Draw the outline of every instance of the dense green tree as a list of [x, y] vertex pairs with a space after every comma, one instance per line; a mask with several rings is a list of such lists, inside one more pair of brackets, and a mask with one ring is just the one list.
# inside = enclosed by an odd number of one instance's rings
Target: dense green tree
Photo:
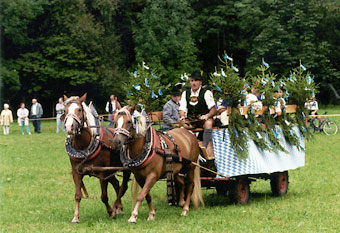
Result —
[[192, 19], [193, 13], [187, 0], [147, 0], [146, 5], [138, 19], [133, 30], [133, 34], [135, 45], [136, 59], [138, 63], [145, 61], [153, 67], [157, 67], [158, 72], [163, 75], [162, 82], [166, 83], [178, 81], [181, 74], [185, 73], [190, 73], [193, 69], [197, 69], [199, 64], [196, 57], [197, 50], [192, 35], [192, 31], [196, 25]]
[[[95, 95], [97, 99], [113, 92], [119, 92], [121, 88], [118, 84], [123, 77], [119, 69], [123, 57], [120, 52], [119, 45], [119, 37], [115, 33], [113, 19], [117, 4], [117, 0], [95, 1], [76, 0], [72, 1], [60, 0], [53, 0], [39, 8], [39, 14], [27, 17], [27, 22], [19, 28], [22, 32], [17, 32], [8, 35], [5, 39], [4, 47], [14, 47], [18, 50], [12, 55], [7, 48], [3, 57], [8, 59], [3, 68], [4, 86], [5, 91], [8, 85], [17, 84], [16, 92], [20, 88], [21, 94], [26, 95], [27, 99], [36, 96], [50, 106], [56, 98], [64, 93], [78, 94], [87, 91]], [[20, 7], [19, 3], [15, 5], [9, 4], [2, 10], [9, 13]], [[3, 24], [3, 31], [11, 32], [10, 28], [13, 23]], [[10, 98], [11, 92], [4, 92], [5, 98]], [[12, 35], [17, 33], [21, 34], [21, 37]], [[28, 14], [20, 12], [25, 16]]]
[[2, 0], [1, 5], [0, 23], [1, 27], [1, 58], [0, 101], [7, 101], [13, 106], [23, 100], [27, 101], [35, 96], [45, 101], [44, 105], [51, 109], [56, 98], [65, 92], [78, 95], [86, 91], [101, 109], [105, 103], [104, 97], [113, 92], [123, 98], [126, 94], [122, 87], [124, 79], [128, 77], [126, 70], [134, 71], [133, 67], [144, 61], [162, 74], [161, 85], [177, 82], [183, 72], [189, 73], [194, 69], [203, 69], [206, 82], [209, 73], [213, 72], [219, 63], [217, 56], [225, 52], [234, 58], [234, 63], [240, 70], [241, 78], [248, 71], [254, 73], [256, 67], [263, 57], [270, 65], [273, 72], [287, 76], [291, 67], [296, 67], [301, 59], [304, 66], [315, 75], [315, 81], [320, 83], [320, 96], [325, 103], [335, 98], [330, 93], [329, 84], [333, 84], [335, 89], [340, 90], [340, 6], [337, 0], [316, 1], [272, 0], [236, 0], [106, 0]]
[[225, 50], [228, 54], [233, 55], [235, 63], [240, 66], [240, 71], [243, 75], [246, 71], [255, 71], [256, 64], [260, 62], [263, 57], [269, 62], [273, 71], [282, 75], [287, 75], [290, 69], [298, 65], [300, 58], [307, 68], [315, 74], [317, 82], [322, 82], [322, 92], [327, 93], [327, 83], [339, 84], [338, 76], [339, 68], [333, 62], [339, 60], [339, 53], [333, 53], [339, 49], [339, 19], [338, 5], [334, 5], [334, 1], [323, 2], [302, 0], [302, 1], [265, 0], [253, 1], [249, 0], [229, 1], [208, 1], [192, 0], [192, 5], [195, 10], [199, 28], [195, 35], [200, 52], [199, 59], [203, 60], [205, 69], [209, 71], [218, 64], [217, 56]]

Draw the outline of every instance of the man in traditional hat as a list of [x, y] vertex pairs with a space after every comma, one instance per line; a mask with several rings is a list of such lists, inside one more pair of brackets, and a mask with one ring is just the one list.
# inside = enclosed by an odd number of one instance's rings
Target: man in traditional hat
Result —
[[216, 107], [212, 92], [202, 87], [202, 77], [200, 71], [196, 70], [191, 75], [189, 78], [191, 88], [183, 92], [181, 96], [179, 111], [180, 115], [180, 120], [184, 122], [187, 117], [193, 126], [199, 127], [203, 126], [204, 130], [203, 137], [203, 146], [207, 148], [207, 147], [212, 135], [213, 119], [212, 117], [216, 114]]
[[171, 91], [171, 100], [170, 100], [164, 105], [162, 113], [163, 123], [163, 129], [166, 130], [172, 129], [174, 127], [170, 124], [179, 122], [180, 118], [179, 113], [179, 102], [181, 98], [181, 92], [178, 86], [174, 86]]

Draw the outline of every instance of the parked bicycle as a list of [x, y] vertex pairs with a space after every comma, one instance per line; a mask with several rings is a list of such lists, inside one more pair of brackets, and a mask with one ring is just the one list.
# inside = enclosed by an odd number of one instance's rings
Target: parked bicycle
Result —
[[[326, 134], [327, 135], [333, 135], [337, 134], [338, 130], [338, 126], [336, 123], [336, 122], [330, 120], [329, 121], [327, 117], [321, 117], [321, 120], [317, 119], [317, 116], [312, 117], [312, 116], [310, 116], [311, 118], [308, 121], [308, 129], [314, 133], [317, 132], [322, 132]], [[326, 115], [328, 113], [326, 112], [322, 115]]]

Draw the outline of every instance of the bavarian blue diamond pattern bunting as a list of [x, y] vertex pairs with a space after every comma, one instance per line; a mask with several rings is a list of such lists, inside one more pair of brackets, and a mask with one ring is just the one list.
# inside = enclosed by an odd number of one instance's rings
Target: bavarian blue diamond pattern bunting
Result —
[[[229, 177], [251, 174], [270, 173], [288, 170], [303, 166], [305, 161], [305, 152], [294, 147], [287, 143], [283, 137], [281, 128], [277, 127], [276, 130], [280, 142], [289, 153], [290, 154], [279, 151], [275, 152], [263, 151], [257, 147], [252, 140], [248, 139], [249, 154], [248, 158], [243, 160], [238, 159], [232, 147], [229, 134], [227, 129], [213, 130], [213, 142], [215, 157], [215, 164], [217, 168], [217, 172]], [[304, 139], [300, 136], [300, 143], [304, 148]], [[300, 134], [297, 128], [294, 128], [295, 133], [299, 136]]]

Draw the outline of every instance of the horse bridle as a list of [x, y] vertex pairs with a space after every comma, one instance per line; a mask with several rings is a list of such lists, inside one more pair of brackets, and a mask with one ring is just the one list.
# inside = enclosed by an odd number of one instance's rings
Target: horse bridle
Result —
[[83, 128], [84, 128], [84, 124], [85, 120], [84, 110], [82, 105], [80, 101], [78, 101], [72, 100], [74, 101], [70, 101], [65, 105], [68, 105], [74, 103], [79, 104], [81, 106], [82, 112], [82, 119], [80, 119], [77, 115], [73, 113], [69, 113], [65, 116], [64, 121], [65, 124], [67, 120], [69, 118], [70, 118], [74, 119], [79, 125], [80, 126], [77, 131], [79, 133], [82, 127]]
[[[127, 139], [130, 140], [132, 139], [132, 130], [135, 129], [135, 122], [133, 122], [134, 121], [132, 116], [131, 115], [132, 114], [126, 114], [129, 112], [124, 112], [127, 116], [132, 118], [132, 126], [130, 130], [124, 129], [126, 128], [118, 127], [120, 128], [115, 128], [114, 133], [116, 135], [121, 134], [129, 138]], [[119, 113], [118, 111], [117, 115], [118, 117]]]
[[[143, 136], [141, 135], [137, 136], [133, 138], [132, 135], [132, 130], [135, 129], [136, 129], [136, 123], [137, 125], [136, 118], [134, 118], [130, 113], [126, 112], [124, 113], [128, 116], [131, 116], [132, 124], [132, 126], [130, 130], [124, 129], [126, 128], [116, 128], [115, 127], [114, 134], [122, 134], [126, 136], [127, 136], [128, 139], [126, 143], [124, 144], [128, 144], [133, 141]], [[145, 131], [149, 130], [150, 127], [152, 127], [152, 123], [146, 127]], [[119, 115], [119, 112], [116, 114]]]

